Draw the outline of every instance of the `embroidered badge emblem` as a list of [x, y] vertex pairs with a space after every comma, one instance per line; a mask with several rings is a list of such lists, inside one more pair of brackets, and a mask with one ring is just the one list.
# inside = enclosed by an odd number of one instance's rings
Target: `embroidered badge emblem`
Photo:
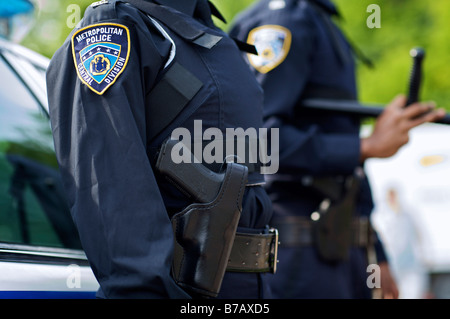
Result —
[[255, 46], [259, 55], [248, 55], [249, 62], [253, 67], [261, 73], [267, 73], [277, 67], [284, 61], [288, 54], [291, 46], [292, 36], [290, 31], [286, 28], [276, 25], [265, 25], [252, 30], [249, 34], [247, 42]]
[[128, 28], [124, 25], [109, 23], [102, 23], [89, 26], [79, 30], [72, 36], [72, 47], [75, 66], [80, 80], [96, 93], [101, 95], [112, 85], [113, 85], [119, 76], [124, 70], [128, 62], [130, 50], [130, 36]]

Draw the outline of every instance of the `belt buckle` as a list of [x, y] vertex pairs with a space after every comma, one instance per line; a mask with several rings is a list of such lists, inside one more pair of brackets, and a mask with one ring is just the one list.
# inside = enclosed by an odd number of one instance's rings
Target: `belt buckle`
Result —
[[279, 237], [278, 229], [274, 228], [270, 228], [269, 230], [269, 234], [273, 234], [272, 239], [270, 250], [270, 261], [269, 259], [270, 265], [270, 269], [271, 273], [275, 274], [277, 270], [278, 258], [278, 253]]

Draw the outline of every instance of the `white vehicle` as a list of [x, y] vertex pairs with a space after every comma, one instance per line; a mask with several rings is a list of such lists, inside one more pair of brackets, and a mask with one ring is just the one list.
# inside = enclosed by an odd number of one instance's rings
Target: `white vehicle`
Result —
[[450, 298], [450, 126], [439, 124], [424, 124], [412, 130], [410, 134], [410, 142], [399, 150], [395, 156], [387, 159], [371, 159], [366, 162], [366, 170], [371, 182], [375, 205], [375, 210], [373, 216], [373, 222], [385, 244], [394, 272], [397, 277], [400, 291], [400, 296], [406, 298]]
[[66, 203], [58, 171], [49, 121], [45, 81], [45, 72], [50, 60], [21, 46], [0, 38], [0, 298], [37, 298], [95, 298], [95, 293], [99, 286], [88, 264], [87, 259], [82, 249]]

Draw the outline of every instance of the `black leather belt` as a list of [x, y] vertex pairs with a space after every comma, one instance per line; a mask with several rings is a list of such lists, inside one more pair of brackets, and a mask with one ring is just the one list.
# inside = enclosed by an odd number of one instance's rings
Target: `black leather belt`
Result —
[[[285, 216], [282, 218], [278, 218], [272, 222], [273, 226], [277, 228], [280, 234], [280, 241], [284, 247], [289, 247], [308, 246], [313, 244], [314, 237], [313, 232], [313, 225], [314, 221], [307, 217], [301, 216]], [[352, 221], [352, 245], [356, 247], [366, 247], [375, 241], [375, 233], [371, 225], [369, 217], [355, 217]]]
[[278, 230], [271, 227], [268, 234], [252, 234], [236, 233], [236, 235], [228, 263], [227, 271], [234, 272], [268, 272], [275, 273], [276, 271], [278, 261], [277, 259], [279, 239]]

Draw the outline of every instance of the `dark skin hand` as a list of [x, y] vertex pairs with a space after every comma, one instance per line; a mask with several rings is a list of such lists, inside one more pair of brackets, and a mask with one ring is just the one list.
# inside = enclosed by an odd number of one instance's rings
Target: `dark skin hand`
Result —
[[433, 122], [444, 117], [446, 113], [444, 109], [435, 109], [435, 104], [432, 102], [422, 102], [412, 104], [406, 108], [404, 107], [406, 103], [407, 99], [404, 95], [399, 95], [388, 105], [376, 121], [373, 133], [369, 137], [361, 139], [361, 147], [360, 158], [361, 162], [369, 158], [386, 158], [394, 155], [404, 145], [408, 143], [409, 139], [409, 131], [413, 128], [428, 122]]
[[399, 291], [396, 283], [390, 271], [389, 266], [387, 262], [381, 262], [379, 265], [381, 274], [380, 278], [381, 282], [381, 298], [386, 299], [398, 299], [399, 297]]

